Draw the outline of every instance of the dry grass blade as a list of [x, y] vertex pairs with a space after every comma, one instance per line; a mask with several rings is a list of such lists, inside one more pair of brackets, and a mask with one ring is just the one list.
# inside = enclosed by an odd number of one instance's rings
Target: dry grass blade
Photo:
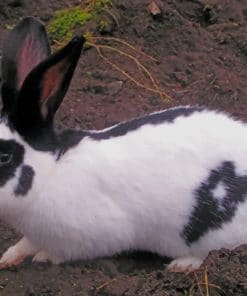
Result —
[[[200, 296], [210, 296], [210, 288], [212, 288], [221, 291], [222, 294], [223, 292], [223, 295], [227, 295], [224, 290], [220, 287], [218, 285], [209, 283], [208, 276], [207, 266], [204, 271], [204, 282], [202, 282], [200, 281], [196, 272], [194, 272], [194, 276], [196, 280], [196, 284], [198, 288]], [[203, 291], [202, 290], [202, 286], [206, 287], [205, 288], [205, 295]]]
[[153, 57], [145, 53], [140, 50], [139, 50], [130, 44], [126, 41], [118, 38], [110, 37], [92, 37], [92, 39], [99, 40], [105, 40], [114, 41], [122, 44], [128, 47], [138, 53], [149, 59], [158, 62], [156, 61], [158, 60]]
[[196, 272], [194, 272], [194, 276], [196, 280], [197, 285], [200, 295], [201, 296], [203, 296], [203, 293], [201, 288], [201, 284], [199, 280], [198, 276]]
[[204, 273], [205, 284], [206, 290], [206, 296], [209, 296], [209, 288], [208, 277], [207, 268], [206, 266]]
[[97, 287], [96, 290], [98, 292], [108, 286], [112, 283], [118, 280], [115, 278], [114, 278], [110, 280]]
[[[93, 42], [87, 42], [88, 45], [94, 47], [97, 51], [100, 57], [118, 71], [124, 75], [128, 79], [134, 83], [138, 86], [148, 91], [156, 93], [160, 95], [162, 99], [169, 100], [171, 100], [171, 97], [167, 94], [159, 89], [158, 85], [155, 81], [151, 74], [148, 70], [143, 64], [139, 62], [137, 58], [117, 48], [111, 46], [92, 43]], [[146, 85], [138, 81], [131, 75], [114, 63], [108, 58], [103, 54], [102, 49], [106, 49], [117, 52], [119, 54], [126, 57], [135, 62], [135, 63], [151, 81], [154, 88], [146, 86]]]
[[[106, 49], [117, 52], [117, 53], [130, 59], [134, 61], [139, 68], [144, 72], [151, 81], [158, 93], [160, 93], [161, 97], [163, 98], [163, 96], [160, 92], [157, 84], [152, 76], [145, 66], [139, 62], [137, 58], [121, 50], [110, 46], [104, 45], [97, 45], [101, 48], [99, 49]], [[93, 46], [95, 45], [90, 44]]]
[[117, 17], [112, 13], [108, 6], [105, 6], [105, 11], [112, 17], [116, 24], [119, 30], [120, 27]]
[[[205, 286], [206, 288], [206, 294], [207, 292], [206, 296], [210, 296], [209, 289], [209, 288], [213, 288], [220, 291], [225, 295], [227, 296], [227, 295], [224, 290], [220, 287], [218, 285], [204, 282], [201, 282], [200, 284]], [[207, 285], [208, 287], [208, 292], [207, 291]]]

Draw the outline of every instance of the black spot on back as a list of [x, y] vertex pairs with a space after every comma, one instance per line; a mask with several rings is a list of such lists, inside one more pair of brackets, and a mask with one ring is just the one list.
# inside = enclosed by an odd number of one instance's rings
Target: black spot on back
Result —
[[26, 195], [29, 190], [30, 190], [32, 186], [33, 180], [35, 174], [33, 169], [31, 166], [25, 165], [21, 167], [21, 173], [18, 181], [18, 185], [16, 187], [14, 191], [14, 194], [17, 196], [21, 195], [22, 196]]
[[72, 129], [68, 129], [61, 132], [58, 137], [59, 141], [59, 149], [58, 159], [67, 151], [72, 148], [76, 146], [88, 133], [84, 131], [80, 130]]
[[0, 140], [0, 154], [9, 154], [13, 157], [10, 163], [0, 165], [0, 187], [4, 186], [7, 182], [8, 181], [15, 176], [16, 169], [20, 166], [23, 161], [24, 155], [24, 147], [15, 141], [13, 140]]
[[128, 133], [128, 132], [136, 130], [143, 126], [147, 124], [156, 125], [166, 122], [173, 122], [176, 118], [181, 117], [186, 117], [190, 116], [193, 112], [200, 112], [204, 110], [202, 107], [188, 107], [184, 106], [182, 107], [172, 108], [164, 110], [165, 111], [150, 114], [142, 117], [136, 118], [126, 122], [121, 123], [111, 128], [104, 131], [98, 132], [91, 132], [89, 135], [90, 138], [97, 140], [103, 140], [108, 139], [112, 137], [117, 137], [122, 136]]
[[106, 140], [115, 137], [123, 136], [129, 132], [136, 130], [146, 124], [156, 125], [160, 124], [164, 122], [173, 122], [177, 118], [182, 116], [186, 117], [190, 115], [195, 112], [200, 112], [204, 110], [203, 107], [190, 107], [182, 106], [184, 107], [179, 107], [167, 109], [161, 112], [154, 113], [141, 117], [130, 120], [119, 124], [111, 128], [101, 131], [90, 131], [70, 129], [64, 131], [60, 133], [59, 137], [59, 143], [58, 148], [59, 152], [58, 159], [67, 151], [72, 148], [76, 146], [84, 137], [88, 137], [94, 140]]
[[[195, 193], [196, 204], [187, 224], [180, 235], [185, 239], [186, 244], [189, 245], [197, 241], [210, 230], [220, 229], [224, 223], [232, 221], [233, 217], [234, 217], [239, 203], [243, 203], [247, 197], [247, 176], [240, 176], [236, 174], [234, 163], [229, 161], [224, 161], [219, 168], [211, 171], [207, 180], [201, 184]], [[214, 189], [216, 188], [218, 184], [222, 184], [224, 186], [226, 193], [225, 197], [219, 200], [213, 194]]]

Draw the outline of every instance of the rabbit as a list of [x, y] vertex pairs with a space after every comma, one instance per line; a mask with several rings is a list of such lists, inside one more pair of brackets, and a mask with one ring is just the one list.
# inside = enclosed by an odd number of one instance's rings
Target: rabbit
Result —
[[24, 236], [3, 254], [0, 260], [1, 269], [18, 264], [28, 256], [35, 262], [50, 261], [55, 264], [80, 259], [84, 260], [117, 254], [123, 251], [144, 250], [173, 258], [167, 269], [174, 272], [186, 272], [198, 269], [207, 255], [212, 250], [223, 248], [232, 249], [247, 242], [247, 124], [222, 112], [211, 110], [201, 106], [180, 106], [163, 110], [130, 120], [99, 131], [71, 129], [57, 131], [54, 126], [54, 117], [66, 93], [85, 41], [84, 37], [76, 37], [63, 48], [52, 55], [44, 26], [33, 17], [24, 18], [8, 35], [3, 42], [1, 95], [3, 103], [0, 126], [0, 218]]

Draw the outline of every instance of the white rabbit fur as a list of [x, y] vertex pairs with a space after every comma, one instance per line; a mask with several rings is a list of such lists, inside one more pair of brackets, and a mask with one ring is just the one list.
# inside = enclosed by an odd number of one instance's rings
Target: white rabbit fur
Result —
[[[125, 250], [147, 250], [176, 259], [169, 265], [170, 270], [179, 271], [191, 270], [198, 268], [211, 249], [232, 248], [247, 242], [247, 200], [239, 202], [230, 221], [223, 221], [220, 227], [208, 229], [196, 240], [188, 244], [181, 233], [187, 224], [196, 205], [195, 190], [206, 181], [210, 173], [215, 170], [226, 160], [234, 163], [236, 175], [247, 176], [246, 152], [247, 148], [247, 127], [245, 123], [237, 121], [222, 113], [204, 109], [198, 109], [185, 116], [179, 115], [171, 121], [164, 120], [158, 124], [147, 123], [138, 128], [130, 129], [123, 135], [98, 140], [92, 137], [105, 131], [87, 131], [80, 141], [60, 155], [59, 149], [52, 151], [41, 151], [28, 142], [22, 134], [13, 131], [3, 119], [0, 125], [0, 140], [14, 140], [24, 147], [25, 152], [22, 164], [32, 167], [34, 174], [31, 189], [22, 197], [13, 197], [13, 190], [19, 182], [21, 166], [17, 168], [15, 175], [1, 188], [0, 209], [0, 216], [26, 237], [5, 253], [0, 261], [3, 267], [14, 264], [27, 255], [33, 255], [36, 262], [48, 259], [57, 263], [70, 260], [85, 259], [112, 255]], [[219, 201], [224, 199], [226, 188], [220, 182], [213, 191], [214, 195]], [[111, 132], [116, 126], [105, 130]], [[155, 113], [159, 116], [163, 111]], [[180, 110], [179, 107], [171, 110]], [[188, 106], [183, 109], [193, 108]]]

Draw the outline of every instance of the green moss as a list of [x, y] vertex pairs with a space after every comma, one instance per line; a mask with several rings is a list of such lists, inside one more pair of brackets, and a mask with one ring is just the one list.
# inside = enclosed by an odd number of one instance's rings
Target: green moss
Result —
[[52, 38], [57, 40], [66, 39], [70, 38], [73, 34], [73, 29], [78, 25], [82, 25], [92, 18], [92, 13], [89, 12], [81, 9], [81, 7], [77, 6], [69, 9], [60, 10], [56, 12], [53, 19], [49, 25], [48, 27], [48, 31]]
[[94, 0], [89, 7], [83, 9], [82, 7], [78, 6], [57, 11], [54, 16], [48, 27], [48, 32], [51, 38], [58, 41], [65, 42], [73, 36], [76, 26], [86, 24], [89, 20], [93, 20], [97, 23], [100, 22], [101, 15], [105, 10], [107, 5], [111, 5], [111, 0]]

